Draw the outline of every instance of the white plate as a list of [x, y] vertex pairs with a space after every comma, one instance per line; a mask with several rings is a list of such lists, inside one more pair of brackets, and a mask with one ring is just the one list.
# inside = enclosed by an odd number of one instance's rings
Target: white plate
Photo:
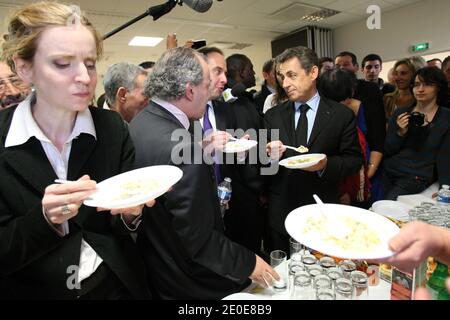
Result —
[[294, 210], [288, 215], [285, 221], [285, 226], [288, 233], [297, 241], [310, 248], [331, 256], [350, 259], [377, 259], [392, 256], [393, 252], [389, 249], [388, 244], [389, 240], [398, 233], [399, 227], [393, 222], [385, 217], [370, 211], [350, 206], [334, 204], [324, 204], [322, 213], [318, 205], [314, 204], [301, 207]]
[[107, 179], [97, 184], [98, 191], [90, 197], [90, 199], [84, 201], [85, 205], [93, 207], [99, 207], [107, 209], [115, 209], [133, 207], [142, 204], [163, 194], [173, 185], [180, 180], [183, 175], [182, 170], [175, 166], [163, 165], [158, 166], [150, 166], [126, 172]]
[[408, 206], [397, 201], [387, 200], [383, 200], [372, 203], [372, 210], [377, 213], [400, 221], [405, 222], [409, 221], [409, 212], [408, 214], [410, 208]]
[[223, 151], [225, 153], [232, 153], [243, 152], [248, 150], [254, 147], [258, 144], [258, 142], [254, 140], [241, 139], [234, 141], [230, 141], [225, 144]]
[[227, 296], [222, 299], [223, 300], [261, 300], [262, 298], [252, 294], [248, 293], [241, 292], [239, 293], [235, 293]]
[[317, 153], [313, 153], [311, 154], [307, 154], [295, 156], [284, 159], [278, 163], [281, 165], [289, 169], [300, 169], [310, 167], [316, 164], [321, 160], [325, 158], [327, 156], [324, 154]]

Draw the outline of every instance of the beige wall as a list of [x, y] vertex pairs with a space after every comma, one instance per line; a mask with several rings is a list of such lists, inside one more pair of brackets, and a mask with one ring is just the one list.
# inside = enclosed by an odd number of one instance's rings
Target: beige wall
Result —
[[354, 52], [357, 56], [360, 63], [366, 54], [373, 53], [377, 53], [387, 62], [413, 55], [410, 50], [410, 45], [429, 41], [431, 48], [421, 54], [425, 56], [450, 50], [450, 20], [448, 17], [450, 10], [450, 0], [426, 0], [381, 14], [381, 30], [369, 30], [366, 25], [366, 20], [347, 25], [334, 30], [334, 44], [335, 54], [345, 50]]

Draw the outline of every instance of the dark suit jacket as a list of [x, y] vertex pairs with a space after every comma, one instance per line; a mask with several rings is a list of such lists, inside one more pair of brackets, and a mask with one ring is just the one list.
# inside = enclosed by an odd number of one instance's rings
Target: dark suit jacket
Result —
[[359, 79], [357, 83], [357, 87], [355, 91], [354, 97], [363, 103], [365, 114], [365, 119], [367, 127], [367, 141], [369, 145], [370, 151], [377, 151], [383, 153], [386, 134], [386, 124], [383, 100], [383, 96], [378, 86], [374, 83]]
[[[57, 177], [39, 141], [33, 137], [22, 145], [8, 148], [4, 147], [6, 138], [16, 107], [0, 111], [0, 202], [0, 298], [59, 299], [71, 299], [76, 297], [77, 291], [68, 289], [66, 283], [69, 275], [66, 268], [79, 263], [82, 236], [137, 299], [149, 297], [147, 287], [143, 284], [144, 276], [144, 268], [134, 244], [123, 223], [106, 212], [96, 212], [96, 208], [82, 206], [77, 216], [69, 221], [69, 234], [61, 237], [50, 227], [43, 215], [41, 203], [45, 188], [53, 182]], [[86, 174], [98, 182], [114, 175], [130, 169], [134, 158], [134, 149], [127, 130], [120, 116], [113, 112], [90, 108], [97, 134], [97, 142], [91, 135], [83, 134], [73, 141], [68, 170], [68, 180], [75, 180]]]
[[263, 113], [263, 109], [265, 101], [268, 95], [269, 95], [272, 93], [268, 88], [265, 82], [261, 87], [261, 91], [257, 92], [255, 96], [254, 101], [258, 111], [262, 116]]
[[[330, 100], [321, 97], [313, 128], [307, 145], [310, 153], [325, 153], [328, 158], [327, 166], [321, 177], [315, 172], [287, 169], [280, 166], [277, 175], [270, 176], [269, 191], [269, 201], [268, 224], [275, 230], [286, 235], [284, 222], [288, 213], [299, 206], [314, 203], [313, 194], [317, 194], [324, 202], [338, 203], [339, 197], [338, 184], [344, 177], [354, 174], [362, 167], [362, 156], [358, 140], [354, 114], [349, 108]], [[279, 129], [279, 139], [286, 145], [295, 146], [294, 107], [294, 102], [286, 102], [269, 110], [265, 115], [266, 124], [268, 129]], [[299, 154], [288, 149], [282, 158], [290, 157]]]
[[165, 299], [218, 299], [244, 288], [255, 266], [256, 259], [254, 254], [240, 245], [232, 242], [224, 236], [223, 224], [220, 212], [216, 186], [212, 177], [212, 167], [202, 163], [193, 165], [194, 152], [203, 152], [197, 144], [192, 142], [192, 137], [176, 118], [162, 107], [153, 102], [134, 118], [130, 125], [130, 132], [136, 147], [136, 162], [138, 167], [153, 165], [174, 165], [171, 155], [174, 148], [180, 145], [179, 141], [172, 141], [171, 136], [174, 131], [185, 134], [186, 140], [180, 143], [185, 147], [183, 154], [187, 156], [187, 162], [177, 165], [183, 172], [183, 178], [174, 186], [173, 190], [158, 198], [156, 207], [146, 209], [143, 222], [138, 233], [138, 243], [144, 256], [153, 286], [159, 295]]

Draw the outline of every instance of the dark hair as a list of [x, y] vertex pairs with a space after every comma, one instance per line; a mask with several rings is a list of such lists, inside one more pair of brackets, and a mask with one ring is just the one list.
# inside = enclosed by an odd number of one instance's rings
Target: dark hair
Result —
[[324, 63], [326, 62], [330, 62], [334, 64], [334, 60], [330, 57], [323, 57], [318, 60], [318, 66], [319, 70], [321, 70]]
[[377, 60], [381, 62], [379, 63], [382, 64], [382, 60], [380, 56], [376, 54], [368, 54], [362, 61], [362, 65], [361, 65], [363, 69], [365, 67], [365, 63], [369, 61], [373, 61]]
[[438, 61], [442, 63], [442, 60], [438, 58], [434, 58], [429, 60], [426, 62], [428, 63], [435, 61]]
[[97, 107], [99, 108], [103, 108], [104, 103], [106, 100], [105, 93], [101, 94], [98, 98], [96, 102]]
[[146, 69], [153, 68], [155, 64], [155, 62], [151, 61], [145, 61], [141, 63], [137, 66], [143, 67], [141, 68]]
[[347, 51], [342, 51], [344, 52], [340, 52], [335, 58], [347, 56], [350, 56], [352, 59], [352, 63], [353, 65], [357, 65], [358, 64], [356, 55], [354, 53]]
[[245, 68], [247, 64], [251, 63], [250, 59], [246, 56], [242, 54], [234, 54], [226, 58], [227, 70], [227, 78], [235, 79], [238, 74]]
[[277, 64], [283, 63], [293, 58], [297, 58], [302, 68], [309, 74], [314, 65], [318, 67], [319, 62], [318, 61], [318, 57], [315, 51], [306, 47], [299, 46], [297, 47], [287, 49], [282, 53], [275, 58]]
[[281, 84], [277, 75], [277, 66], [276, 62], [274, 66], [275, 70], [275, 78], [276, 82], [275, 89], [275, 93], [274, 98], [273, 105], [277, 105], [285, 101], [288, 97], [282, 85], [282, 82]]
[[273, 59], [269, 59], [271, 60], [266, 61], [263, 65], [262, 71], [266, 73], [270, 73], [273, 69], [274, 68], [275, 60]]
[[352, 97], [357, 84], [357, 80], [356, 75], [352, 72], [348, 70], [344, 69], [332, 69], [334, 70], [329, 70], [321, 75], [318, 82], [318, 90], [320, 94], [327, 98], [335, 101], [340, 102]]
[[411, 91], [414, 86], [416, 77], [419, 77], [420, 80], [425, 83], [430, 83], [434, 84], [438, 87], [437, 98], [437, 104], [440, 106], [445, 106], [447, 102], [447, 95], [448, 85], [447, 80], [443, 71], [437, 67], [433, 66], [429, 66], [420, 69], [416, 72], [410, 83]]
[[223, 56], [224, 56], [224, 54], [222, 50], [216, 47], [203, 47], [197, 50], [197, 51], [202, 54], [206, 56], [207, 56], [211, 53], [217, 53]]
[[450, 62], [450, 55], [448, 56], [444, 59], [442, 63], [442, 67], [444, 68], [446, 64]]

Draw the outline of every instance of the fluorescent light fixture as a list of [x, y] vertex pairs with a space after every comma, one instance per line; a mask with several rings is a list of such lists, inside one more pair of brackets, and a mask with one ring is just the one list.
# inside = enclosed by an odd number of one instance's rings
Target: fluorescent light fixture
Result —
[[129, 43], [128, 45], [131, 46], [143, 46], [154, 47], [160, 43], [163, 39], [164, 38], [158, 37], [149, 37], [135, 36]]
[[318, 22], [335, 15], [339, 13], [340, 13], [340, 11], [329, 9], [322, 9], [322, 10], [303, 16], [302, 19], [303, 20], [310, 22]]

